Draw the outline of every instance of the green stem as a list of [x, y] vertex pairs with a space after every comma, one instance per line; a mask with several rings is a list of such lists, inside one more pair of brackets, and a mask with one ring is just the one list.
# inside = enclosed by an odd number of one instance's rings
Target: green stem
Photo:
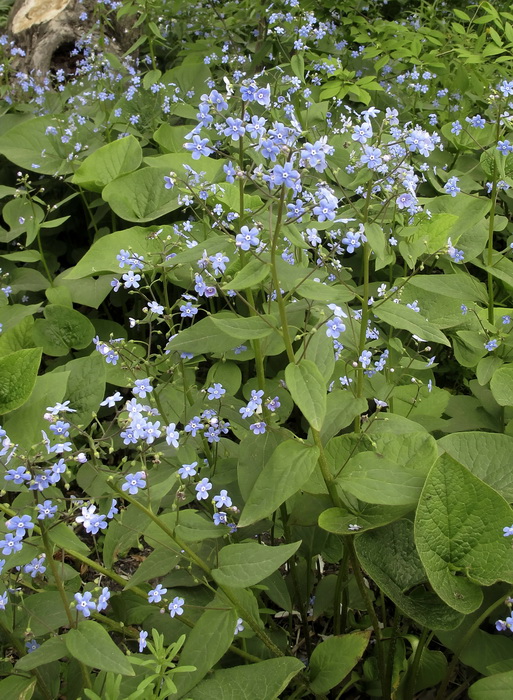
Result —
[[414, 700], [415, 690], [415, 686], [422, 654], [429, 636], [429, 632], [428, 628], [424, 627], [417, 645], [414, 656], [413, 661], [408, 674], [404, 695], [404, 700]]
[[[306, 649], [308, 658], [310, 658], [312, 651], [310, 635], [310, 631], [308, 626], [307, 611], [301, 591], [297, 574], [296, 561], [294, 554], [289, 561], [294, 590], [301, 617], [301, 622], [303, 630], [303, 635], [305, 639]], [[288, 523], [288, 514], [285, 502], [280, 507], [281, 516], [285, 538], [289, 544], [292, 540], [290, 530]]]
[[[369, 243], [365, 243], [363, 249], [363, 282], [364, 288], [362, 302], [362, 310], [360, 322], [360, 331], [358, 349], [358, 361], [359, 365], [357, 369], [356, 398], [361, 398], [363, 393], [364, 369], [359, 359], [365, 349], [367, 324], [369, 316], [369, 307], [368, 303], [370, 295], [369, 290], [370, 257], [371, 251]], [[361, 428], [360, 416], [356, 416], [354, 423], [354, 432], [359, 433]]]
[[[113, 477], [108, 480], [109, 486], [127, 501], [132, 504], [147, 515], [176, 545], [178, 549], [183, 551], [187, 558], [203, 570], [207, 577], [212, 578], [212, 573], [210, 567], [183, 541], [169, 528], [163, 523], [155, 513], [141, 503], [124, 492], [113, 482]], [[284, 656], [284, 654], [274, 643], [262, 629], [250, 613], [245, 609], [231, 592], [230, 589], [218, 584], [219, 588], [232, 604], [241, 616], [248, 624], [259, 638], [275, 656]]]
[[[491, 207], [489, 219], [488, 234], [487, 266], [491, 268], [493, 263], [494, 241], [494, 225], [495, 211], [497, 196], [497, 181], [496, 168], [494, 163], [493, 174], [493, 181], [491, 195]], [[494, 300], [493, 275], [489, 270], [487, 276], [488, 300], [488, 321], [493, 324], [494, 321]]]
[[280, 286], [276, 264], [276, 253], [282, 222], [285, 198], [285, 186], [282, 184], [281, 189], [277, 219], [271, 246], [271, 265], [273, 284], [276, 294], [276, 299], [278, 306], [283, 338], [288, 359], [290, 363], [295, 363], [295, 358], [292, 343], [290, 337], [286, 312], [286, 306], [284, 300], [281, 295]]
[[338, 571], [334, 595], [334, 634], [338, 635], [344, 632], [347, 624], [347, 586], [348, 568], [349, 556], [347, 548], [344, 548], [344, 553]]
[[357, 583], [359, 591], [365, 603], [366, 609], [370, 618], [376, 640], [376, 651], [379, 675], [382, 688], [382, 700], [390, 700], [390, 696], [389, 689], [386, 682], [386, 666], [382, 639], [380, 625], [371, 599], [369, 590], [365, 583], [358, 559], [356, 553], [352, 536], [347, 536], [343, 539], [347, 544], [349, 551], [349, 558], [355, 579]]
[[446, 690], [455, 669], [459, 661], [459, 657], [462, 652], [474, 634], [481, 624], [498, 606], [504, 602], [506, 596], [503, 595], [488, 607], [473, 623], [467, 631], [461, 638], [460, 642], [455, 649], [454, 654], [449, 665], [445, 676], [438, 690], [435, 700], [444, 700], [446, 697]]

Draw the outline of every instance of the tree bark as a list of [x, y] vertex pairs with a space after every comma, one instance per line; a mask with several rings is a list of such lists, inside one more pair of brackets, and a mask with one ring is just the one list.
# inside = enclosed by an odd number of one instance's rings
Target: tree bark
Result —
[[[11, 10], [7, 27], [10, 37], [18, 48], [23, 49], [25, 56], [15, 55], [14, 62], [16, 70], [41, 78], [61, 68], [67, 74], [74, 74], [77, 56], [70, 56], [77, 41], [92, 31], [93, 37], [93, 46], [97, 47], [100, 39], [100, 31], [94, 9], [98, 10], [98, 4], [95, 0], [16, 0]], [[105, 50], [119, 55], [128, 49], [134, 40], [129, 24], [116, 21], [115, 14], [111, 13], [109, 21], [104, 23], [103, 37], [106, 41]], [[85, 13], [88, 17], [79, 19]]]

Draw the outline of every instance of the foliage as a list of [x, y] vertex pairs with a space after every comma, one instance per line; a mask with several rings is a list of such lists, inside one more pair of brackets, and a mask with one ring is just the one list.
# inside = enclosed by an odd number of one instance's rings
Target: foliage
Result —
[[[20, 74], [16, 66], [20, 51], [7, 36], [2, 38], [1, 197], [0, 473], [3, 483], [0, 574], [1, 693], [3, 698], [166, 698], [271, 700], [277, 697], [414, 699], [428, 687], [441, 700], [458, 688], [472, 698], [507, 697], [512, 670], [513, 482], [510, 459], [513, 442], [513, 221], [510, 211], [513, 170], [512, 80], [513, 14], [499, 3], [396, 3], [400, 20], [382, 3], [277, 2], [98, 3], [95, 28], [73, 49], [75, 68], [45, 76]], [[107, 38], [113, 17], [131, 21], [135, 42], [124, 57]]]

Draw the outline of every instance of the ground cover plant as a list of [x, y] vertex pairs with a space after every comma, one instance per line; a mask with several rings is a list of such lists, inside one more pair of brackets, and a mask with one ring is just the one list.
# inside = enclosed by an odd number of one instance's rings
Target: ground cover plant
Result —
[[[19, 67], [23, 52], [7, 34], [1, 37], [0, 196], [2, 202], [0, 333], [0, 552], [1, 698], [141, 700], [163, 698], [270, 700], [274, 698], [457, 698], [509, 700], [513, 683], [513, 467], [513, 215], [513, 14], [506, 3], [324, 2], [101, 2], [92, 9], [94, 26], [74, 47], [69, 68], [27, 75]], [[134, 42], [122, 55], [107, 33], [114, 20], [125, 20]]]

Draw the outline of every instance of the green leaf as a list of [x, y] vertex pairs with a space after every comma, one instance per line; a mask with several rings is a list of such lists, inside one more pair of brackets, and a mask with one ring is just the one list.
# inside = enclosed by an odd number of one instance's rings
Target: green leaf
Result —
[[262, 264], [261, 260], [253, 257], [234, 277], [232, 280], [222, 285], [221, 290], [243, 290], [252, 288], [262, 283], [270, 275], [271, 269], [270, 264]]
[[132, 587], [166, 575], [173, 571], [180, 558], [179, 555], [175, 554], [164, 547], [157, 547], [154, 551], [149, 554], [132, 575], [123, 590], [127, 590]]
[[426, 341], [436, 342], [447, 346], [451, 346], [447, 337], [432, 324], [422, 318], [422, 312], [416, 312], [409, 308], [400, 304], [396, 304], [389, 299], [373, 308], [373, 312], [378, 318], [396, 329], [404, 329]]
[[[65, 175], [73, 171], [74, 165], [72, 161], [67, 160], [61, 149], [62, 145], [59, 136], [50, 136], [46, 134], [47, 127], [57, 125], [53, 116], [43, 116], [30, 119], [15, 126], [0, 136], [0, 153], [17, 165], [27, 170], [48, 175]], [[76, 132], [77, 140], [81, 140]]]
[[364, 569], [380, 588], [404, 614], [423, 626], [433, 629], [455, 629], [463, 618], [461, 614], [447, 605], [434, 593], [418, 586], [428, 579], [416, 549], [413, 534], [413, 523], [407, 520], [399, 520], [384, 527], [363, 533], [355, 538], [356, 551]]
[[179, 208], [177, 192], [164, 188], [164, 176], [169, 175], [169, 168], [144, 167], [140, 169], [117, 178], [106, 185], [102, 192], [102, 196], [116, 214], [126, 221], [139, 222], [145, 222], [152, 221]]
[[299, 287], [295, 290], [296, 294], [307, 299], [329, 303], [333, 303], [340, 304], [349, 301], [354, 298], [354, 293], [341, 285], [332, 286], [309, 279], [299, 283]]
[[215, 665], [228, 649], [233, 640], [236, 623], [236, 614], [232, 608], [226, 609], [226, 604], [217, 596], [211, 605], [220, 609], [206, 609], [187, 636], [186, 642], [180, 654], [180, 660], [177, 668], [186, 667], [195, 667], [195, 671], [173, 675], [173, 680], [177, 687], [176, 698], [191, 697], [190, 692]]
[[[343, 535], [348, 535], [372, 529], [381, 527], [400, 518], [412, 509], [410, 506], [385, 506], [374, 504], [361, 503], [359, 509], [355, 512], [342, 508], [330, 508], [322, 512], [319, 517], [318, 522], [319, 526], [323, 529], [334, 534]], [[357, 529], [350, 529], [356, 525]]]
[[177, 336], [170, 341], [167, 346], [170, 352], [191, 352], [195, 355], [211, 352], [219, 353], [231, 350], [240, 343], [231, 336], [221, 330], [213, 320], [213, 316], [207, 316], [194, 324], [190, 327], [179, 332]]
[[3, 700], [30, 700], [32, 697], [36, 687], [37, 682], [37, 678], [28, 678], [23, 676], [13, 675], [0, 681], [0, 695]]
[[454, 433], [443, 437], [438, 442], [439, 447], [464, 466], [477, 477], [497, 491], [509, 502], [513, 502], [513, 471], [511, 467], [511, 456], [513, 452], [513, 438], [506, 434], [481, 432], [476, 431]]
[[237, 476], [239, 488], [243, 499], [247, 501], [257, 479], [274, 452], [278, 446], [285, 439], [277, 432], [272, 432], [268, 431], [262, 435], [255, 435], [251, 432], [244, 436], [240, 443], [239, 455], [237, 467]]
[[285, 380], [289, 391], [293, 399], [313, 429], [319, 431], [321, 430], [326, 413], [326, 387], [325, 380], [315, 364], [309, 360], [302, 360], [298, 365], [291, 363], [285, 368]]
[[[296, 361], [300, 361], [302, 357], [314, 363], [326, 382], [330, 381], [335, 365], [335, 361], [333, 349], [333, 341], [324, 332], [315, 332], [305, 338], [304, 342], [296, 353]], [[327, 402], [329, 403], [330, 397], [333, 393], [327, 395]]]
[[97, 669], [127, 676], [135, 675], [132, 666], [127, 658], [112, 639], [102, 625], [92, 620], [80, 621], [76, 629], [70, 629], [64, 638], [69, 654], [88, 666]]
[[89, 549], [88, 545], [81, 541], [79, 537], [74, 532], [66, 523], [61, 522], [56, 525], [51, 527], [48, 531], [48, 538], [58, 547], [70, 551], [74, 551], [85, 556], [89, 554]]
[[63, 635], [59, 636], [51, 637], [42, 644], [34, 651], [20, 658], [14, 667], [21, 671], [29, 671], [42, 665], [58, 660], [67, 655], [67, 650]]
[[509, 365], [507, 366], [503, 366], [496, 369], [491, 378], [490, 387], [493, 396], [499, 405], [504, 406], [513, 406], [513, 366]]
[[[27, 625], [31, 630], [35, 637], [39, 637], [64, 626], [69, 625], [69, 621], [60, 594], [56, 591], [48, 591], [50, 592], [37, 593], [27, 596], [24, 602], [24, 607], [29, 617]], [[65, 593], [69, 603], [73, 600], [73, 595], [70, 593]]]
[[66, 396], [70, 403], [70, 407], [77, 411], [73, 415], [73, 422], [77, 425], [88, 426], [93, 417], [93, 412], [97, 412], [100, 402], [104, 400], [106, 382], [105, 378], [106, 372], [104, 357], [94, 351], [92, 355], [72, 360], [56, 369], [55, 373], [62, 371], [69, 373]]
[[212, 576], [217, 583], [222, 586], [230, 586], [236, 588], [242, 588], [249, 587], [258, 583], [269, 576], [292, 556], [299, 548], [301, 541], [274, 547], [252, 543], [232, 544], [222, 548], [218, 556], [218, 567], [212, 570]]
[[41, 430], [48, 430], [48, 422], [44, 417], [46, 408], [64, 400], [69, 374], [64, 372], [48, 372], [37, 377], [35, 383], [34, 388], [30, 396], [30, 401], [25, 402], [21, 407], [11, 412], [5, 419], [3, 426], [12, 440], [23, 448], [29, 450], [40, 441], [42, 436]]
[[487, 678], [480, 679], [469, 688], [468, 695], [471, 700], [511, 700], [511, 692], [513, 685], [513, 670], [507, 672], [494, 675]]
[[[65, 279], [72, 280], [102, 273], [120, 273], [119, 263], [116, 258], [122, 248], [146, 257], [152, 254], [161, 252], [162, 244], [160, 240], [150, 237], [155, 231], [155, 227], [147, 228], [135, 226], [130, 228], [108, 234], [96, 240], [75, 267], [68, 269], [65, 274]], [[162, 226], [162, 237], [173, 236], [172, 226]]]
[[37, 319], [34, 324], [33, 331], [33, 337], [35, 342], [43, 347], [43, 353], [54, 356], [64, 356], [69, 352], [70, 348], [81, 349], [90, 345], [95, 334], [94, 327], [87, 317], [74, 309], [65, 306], [50, 304], [43, 309], [45, 319]]
[[256, 664], [217, 670], [212, 676], [198, 685], [187, 694], [190, 700], [233, 700], [275, 700], [286, 688], [292, 678], [304, 668], [300, 660], [290, 657], [268, 659]]
[[363, 398], [357, 398], [349, 391], [336, 390], [331, 392], [327, 396], [327, 408], [326, 415], [321, 432], [321, 441], [327, 442], [341, 430], [352, 424], [355, 418], [368, 410], [367, 400]]
[[426, 477], [422, 474], [416, 474], [410, 470], [396, 466], [393, 462], [386, 459], [374, 452], [366, 452], [359, 455], [348, 463], [337, 483], [341, 489], [350, 493], [365, 502], [386, 505], [414, 505], [418, 499]]
[[315, 693], [324, 694], [337, 685], [347, 676], [362, 656], [369, 643], [370, 631], [357, 631], [350, 634], [329, 637], [315, 647], [310, 660], [310, 689]]
[[280, 443], [258, 476], [248, 497], [239, 520], [239, 527], [244, 527], [254, 523], [270, 515], [284, 502], [300, 489], [308, 479], [315, 468], [319, 455], [318, 447], [309, 446], [294, 439]]
[[481, 584], [487, 586], [499, 580], [513, 582], [513, 552], [509, 543], [502, 535], [502, 528], [513, 519], [513, 511], [502, 496], [472, 474], [462, 465], [447, 454], [443, 454], [432, 467], [425, 484], [417, 509], [415, 523], [415, 538], [418, 551], [433, 589], [449, 605], [460, 612], [469, 613], [478, 608], [482, 600]]
[[34, 342], [32, 336], [32, 331], [34, 320], [32, 316], [27, 316], [21, 319], [17, 325], [4, 332], [0, 336], [0, 357], [19, 350], [34, 347]]
[[29, 348], [8, 354], [0, 359], [0, 415], [7, 413], [21, 406], [29, 399], [34, 387], [40, 363], [42, 353], [41, 348]]
[[241, 341], [264, 338], [271, 334], [276, 328], [277, 324], [277, 317], [270, 315], [247, 317], [241, 317], [235, 314], [220, 313], [210, 317], [213, 324], [224, 334]]
[[140, 165], [142, 161], [142, 150], [138, 140], [134, 136], [130, 135], [109, 143], [95, 151], [84, 160], [71, 179], [73, 183], [89, 190], [101, 192], [102, 188], [119, 176], [135, 171]]

